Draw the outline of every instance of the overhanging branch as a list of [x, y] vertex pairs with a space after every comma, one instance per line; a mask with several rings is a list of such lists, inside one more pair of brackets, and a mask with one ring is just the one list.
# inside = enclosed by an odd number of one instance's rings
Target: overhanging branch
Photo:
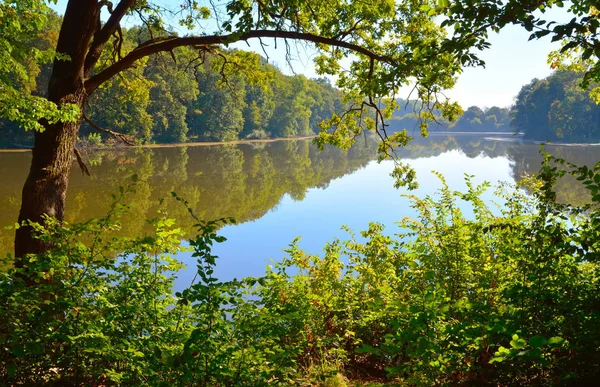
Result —
[[91, 175], [87, 166], [83, 160], [83, 159], [78, 149], [75, 146], [74, 151], [77, 162], [82, 172], [82, 174], [84, 174], [88, 176], [92, 176]]
[[89, 119], [85, 113], [86, 112], [82, 112], [82, 116], [85, 121], [96, 130], [104, 133], [108, 134], [118, 140], [128, 145], [133, 146], [135, 145], [135, 143], [125, 135], [121, 133], [120, 133], [107, 129], [101, 127]]
[[121, 0], [111, 13], [111, 15], [105, 24], [97, 32], [94, 36], [93, 40], [85, 60], [85, 66], [84, 71], [86, 77], [91, 73], [99, 58], [105, 45], [113, 34], [120, 29], [120, 21], [135, 2], [135, 0]]
[[163, 37], [147, 41], [142, 44], [121, 59], [102, 71], [88, 79], [85, 84], [87, 93], [91, 94], [94, 90], [117, 74], [133, 65], [137, 60], [156, 53], [166, 51], [171, 51], [178, 47], [189, 46], [208, 46], [262, 38], [277, 38], [299, 40], [343, 48], [350, 50], [356, 53], [364, 55], [374, 60], [387, 63], [391, 65], [397, 65], [396, 60], [389, 56], [379, 54], [357, 44], [313, 34], [291, 31], [263, 30], [255, 30], [242, 34], [178, 37], [167, 38]]

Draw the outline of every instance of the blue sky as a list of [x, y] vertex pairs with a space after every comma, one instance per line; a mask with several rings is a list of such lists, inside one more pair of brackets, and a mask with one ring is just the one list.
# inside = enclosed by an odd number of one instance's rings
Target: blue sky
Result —
[[[510, 106], [522, 86], [528, 83], [534, 78], [542, 78], [548, 76], [551, 72], [546, 60], [549, 52], [558, 48], [557, 43], [551, 43], [549, 37], [540, 40], [528, 41], [529, 33], [521, 27], [515, 26], [508, 26], [498, 34], [492, 33], [490, 37], [492, 48], [479, 54], [486, 63], [486, 68], [467, 68], [460, 77], [455, 88], [444, 93], [450, 98], [457, 101], [465, 108], [474, 105], [485, 107], [497, 106], [504, 107]], [[299, 44], [292, 59], [292, 68], [287, 64], [282, 42], [275, 51], [273, 42], [266, 42], [271, 45], [268, 51], [272, 63], [277, 65], [285, 74], [304, 74], [308, 77], [316, 77], [311, 59], [313, 51]], [[549, 11], [545, 16], [549, 20], [564, 20], [568, 18], [567, 12], [563, 8]], [[52, 7], [62, 14], [68, 0], [59, 0], [56, 6]], [[258, 44], [254, 43], [249, 48], [263, 54]], [[239, 49], [248, 49], [247, 44], [238, 44]], [[174, 0], [161, 1], [166, 3]]]

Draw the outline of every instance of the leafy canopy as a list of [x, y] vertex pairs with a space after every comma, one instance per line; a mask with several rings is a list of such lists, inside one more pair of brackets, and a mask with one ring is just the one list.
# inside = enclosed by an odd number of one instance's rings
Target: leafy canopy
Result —
[[30, 41], [42, 33], [48, 23], [48, 8], [44, 1], [34, 0], [8, 0], [0, 2], [0, 117], [5, 117], [20, 124], [25, 129], [43, 130], [38, 122], [42, 117], [53, 123], [62, 120], [73, 120], [76, 116], [77, 110], [69, 106], [59, 107], [40, 96], [30, 95], [35, 86], [35, 77], [39, 73], [41, 64], [48, 63], [57, 58], [68, 60], [68, 58], [56, 54], [53, 48], [41, 49], [32, 46]]

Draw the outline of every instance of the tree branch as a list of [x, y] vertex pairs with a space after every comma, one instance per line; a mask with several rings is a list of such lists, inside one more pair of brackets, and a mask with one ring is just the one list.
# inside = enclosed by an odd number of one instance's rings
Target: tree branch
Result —
[[168, 38], [164, 37], [147, 41], [140, 45], [120, 60], [110, 66], [87, 80], [85, 85], [87, 93], [91, 94], [94, 90], [120, 72], [132, 66], [134, 62], [142, 58], [159, 52], [170, 51], [176, 48], [186, 46], [205, 46], [229, 43], [256, 38], [277, 38], [299, 40], [343, 48], [347, 49], [366, 56], [374, 60], [387, 63], [391, 65], [397, 65], [397, 61], [393, 58], [389, 56], [376, 53], [360, 45], [317, 35], [292, 31], [262, 30], [254, 30], [243, 34], [218, 35], [206, 36], [172, 37]]
[[98, 30], [94, 37], [85, 60], [84, 74], [85, 78], [89, 76], [101, 55], [103, 48], [110, 38], [120, 27], [120, 22], [121, 20], [129, 9], [135, 2], [135, 0], [121, 0], [111, 14], [108, 20], [101, 29]]
[[98, 15], [100, 11], [97, 7], [97, 0], [79, 0], [75, 1], [68, 1], [56, 46], [56, 52], [68, 56], [70, 60], [55, 59], [51, 77], [48, 86], [48, 96], [50, 100], [57, 101], [75, 89], [81, 86], [83, 81], [82, 77], [86, 55], [89, 46], [97, 29]]
[[92, 176], [91, 175], [88, 168], [83, 160], [81, 155], [78, 149], [75, 146], [74, 151], [75, 155], [79, 166], [82, 172], [82, 174], [84, 174], [88, 176]]
[[98, 131], [109, 134], [111, 136], [118, 140], [119, 140], [128, 145], [133, 146], [136, 144], [125, 135], [108, 129], [105, 129], [99, 126], [95, 123], [89, 119], [85, 112], [82, 112], [82, 116], [85, 121], [93, 128]]

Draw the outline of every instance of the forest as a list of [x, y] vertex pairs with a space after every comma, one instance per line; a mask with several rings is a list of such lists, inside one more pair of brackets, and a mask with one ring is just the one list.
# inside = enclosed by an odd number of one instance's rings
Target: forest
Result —
[[510, 111], [510, 124], [514, 131], [523, 132], [525, 138], [543, 141], [596, 143], [600, 141], [600, 106], [589, 93], [595, 88], [592, 84], [587, 90], [580, 87], [585, 77], [580, 73], [566, 70], [557, 71], [545, 79], [535, 79], [521, 89]]
[[[227, 56], [210, 54], [200, 57], [192, 48], [183, 47], [168, 53], [156, 55], [112, 81], [96, 93], [85, 112], [90, 121], [83, 124], [79, 139], [84, 144], [95, 146], [108, 142], [123, 144], [107, 131], [112, 131], [124, 136], [128, 142], [140, 144], [204, 141], [229, 141], [241, 139], [254, 139], [307, 136], [316, 134], [320, 122], [343, 110], [340, 91], [332, 86], [326, 78], [308, 80], [304, 75], [287, 76], [257, 54], [230, 50]], [[0, 123], [0, 147], [32, 147], [33, 133], [22, 129], [17, 123], [2, 119]], [[57, 14], [49, 13], [50, 24], [29, 42], [39, 48], [56, 46], [61, 20]], [[39, 74], [27, 84], [22, 85], [22, 90], [43, 96], [51, 70], [51, 63], [39, 67], [32, 63], [30, 71]], [[132, 46], [148, 32], [142, 28], [133, 27], [123, 30], [123, 47]], [[97, 130], [93, 127], [98, 127], [106, 131]]]
[[[440, 112], [434, 111], [435, 119], [430, 125], [430, 130], [435, 131], [472, 132], [512, 132], [509, 117], [509, 108], [500, 107], [494, 106], [490, 108], [481, 108], [477, 106], [470, 106], [462, 113], [458, 115], [455, 120], [449, 121], [445, 119], [441, 116]], [[394, 111], [391, 118], [388, 123], [391, 131], [418, 129], [422, 120], [421, 113], [428, 110], [423, 107], [422, 101], [398, 100], [397, 103], [398, 109]]]
[[[281, 138], [316, 135], [320, 130], [319, 124], [334, 114], [341, 114], [347, 105], [342, 102], [342, 92], [326, 78], [308, 79], [302, 75], [287, 76], [258, 54], [232, 50], [226, 57], [210, 54], [199, 57], [192, 48], [182, 47], [172, 52], [155, 55], [136, 68], [115, 79], [97, 92], [85, 112], [90, 122], [84, 122], [79, 135], [81, 145], [95, 147], [105, 144], [123, 144], [110, 131], [123, 135], [127, 142], [139, 144], [155, 143], [218, 142], [248, 139]], [[482, 108], [471, 106], [455, 120], [449, 122], [436, 110], [437, 121], [431, 124], [431, 130], [475, 132], [509, 132], [508, 108]], [[388, 122], [390, 131], [414, 130], [422, 121], [420, 114], [424, 109], [422, 101], [398, 99], [396, 103], [397, 108]], [[33, 133], [22, 129], [16, 122], [0, 118], [0, 147], [11, 148], [32, 147]], [[40, 33], [28, 42], [40, 49], [55, 46], [62, 18], [51, 11], [47, 16], [50, 21]], [[38, 75], [28, 83], [21, 86], [24, 91], [43, 96], [51, 70], [51, 63], [40, 66], [31, 65], [30, 71]], [[123, 47], [132, 46], [148, 33], [142, 26], [123, 29]]]
[[[116, 132], [131, 143], [174, 143], [311, 136], [320, 132], [319, 123], [335, 114], [340, 114], [348, 106], [342, 102], [342, 92], [326, 78], [308, 79], [302, 75], [287, 76], [258, 54], [233, 50], [226, 57], [210, 54], [199, 57], [191, 47], [181, 47], [171, 53], [158, 54], [108, 84], [96, 93], [86, 112], [89, 122], [84, 122], [79, 136], [81, 144], [93, 147], [108, 143], [123, 143], [110, 132]], [[580, 85], [584, 74], [561, 69], [545, 79], [535, 79], [523, 87], [510, 107], [468, 107], [453, 120], [445, 120], [439, 111], [433, 110], [436, 119], [430, 125], [431, 130], [462, 132], [508, 132], [523, 133], [525, 138], [543, 141], [596, 142], [599, 137], [595, 130], [600, 122], [600, 108]], [[388, 122], [390, 132], [417, 130], [423, 120], [422, 113], [428, 111], [422, 101], [397, 99], [396, 108]], [[33, 143], [33, 132], [24, 130], [14, 121], [0, 118], [0, 147], [30, 147]], [[47, 16], [50, 21], [29, 43], [41, 49], [55, 46], [62, 18], [51, 11]], [[42, 95], [52, 68], [50, 63], [40, 66], [31, 63], [30, 71], [37, 75], [29, 82], [20, 86], [22, 91]], [[132, 46], [148, 32], [141, 26], [123, 30], [123, 46]]]

